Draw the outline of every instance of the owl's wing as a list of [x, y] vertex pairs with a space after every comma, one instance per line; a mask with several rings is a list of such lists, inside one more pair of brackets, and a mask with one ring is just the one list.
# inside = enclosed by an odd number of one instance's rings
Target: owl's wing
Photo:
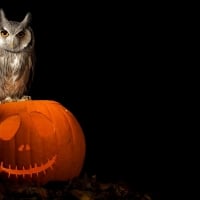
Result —
[[35, 64], [36, 60], [35, 47], [35, 37], [33, 31], [31, 27], [29, 27], [29, 29], [31, 32], [32, 37], [31, 42], [29, 47], [31, 48], [29, 49], [31, 54], [30, 56], [29, 67], [30, 72], [28, 81], [27, 86], [27, 93], [31, 92], [30, 91], [30, 90], [33, 80], [35, 72]]
[[36, 57], [35, 59], [35, 54], [32, 54], [30, 58], [30, 67], [29, 65], [30, 68], [29, 77], [27, 85], [27, 92], [28, 94], [31, 88], [32, 83], [34, 78], [35, 70], [35, 63]]

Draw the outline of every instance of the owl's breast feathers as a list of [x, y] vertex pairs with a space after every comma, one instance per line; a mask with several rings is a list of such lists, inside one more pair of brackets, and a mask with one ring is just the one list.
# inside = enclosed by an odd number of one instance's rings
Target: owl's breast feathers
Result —
[[20, 98], [27, 90], [27, 85], [30, 77], [30, 73], [32, 69], [33, 65], [32, 60], [32, 56], [27, 52], [17, 53], [13, 53], [7, 52], [7, 54], [5, 55], [0, 54], [0, 100], [1, 100], [7, 97]]

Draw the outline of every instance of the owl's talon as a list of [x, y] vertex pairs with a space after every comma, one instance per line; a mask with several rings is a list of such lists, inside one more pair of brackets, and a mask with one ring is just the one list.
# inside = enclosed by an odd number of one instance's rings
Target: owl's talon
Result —
[[31, 96], [27, 96], [25, 95], [20, 98], [22, 99], [18, 99], [18, 101], [22, 101], [31, 100]]
[[11, 102], [15, 102], [16, 100], [16, 99], [9, 97], [7, 97], [1, 101], [1, 104]]
[[7, 97], [1, 101], [0, 100], [0, 104], [12, 102], [24, 101], [31, 100], [31, 96], [27, 96], [25, 95], [20, 98], [15, 98]]

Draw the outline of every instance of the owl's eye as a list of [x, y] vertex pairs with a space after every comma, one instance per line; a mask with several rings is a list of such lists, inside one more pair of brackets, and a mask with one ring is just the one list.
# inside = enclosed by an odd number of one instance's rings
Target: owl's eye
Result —
[[4, 37], [8, 37], [9, 33], [5, 30], [2, 30], [1, 32], [1, 36]]
[[21, 32], [17, 33], [17, 37], [21, 38], [25, 36], [25, 32], [23, 31], [19, 31]]

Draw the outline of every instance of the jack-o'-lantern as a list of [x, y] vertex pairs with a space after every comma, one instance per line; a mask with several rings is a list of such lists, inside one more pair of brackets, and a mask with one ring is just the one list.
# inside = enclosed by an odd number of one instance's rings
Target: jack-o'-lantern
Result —
[[0, 104], [0, 175], [8, 180], [27, 180], [42, 184], [52, 181], [63, 181], [72, 179], [75, 177], [79, 176], [82, 169], [85, 157], [85, 152], [86, 148], [84, 135], [80, 125], [74, 115], [62, 105], [56, 101], [42, 100], [28, 100], [26, 101], [10, 102], [8, 103]]

